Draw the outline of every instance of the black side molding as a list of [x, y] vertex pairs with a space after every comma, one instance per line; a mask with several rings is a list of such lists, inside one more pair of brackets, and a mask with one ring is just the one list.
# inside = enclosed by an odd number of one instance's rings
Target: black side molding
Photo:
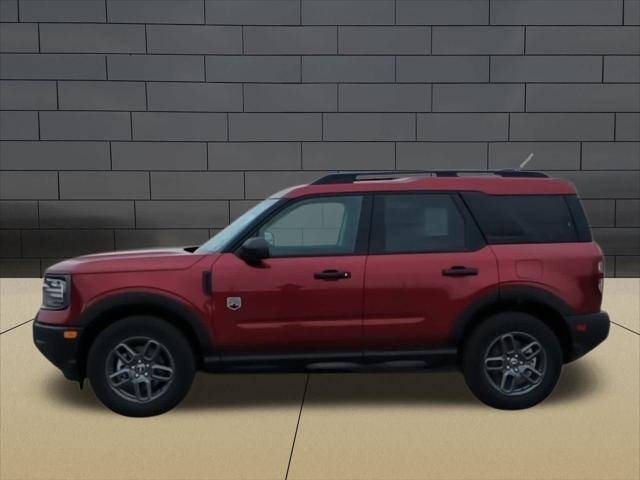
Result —
[[204, 356], [214, 354], [213, 340], [205, 325], [205, 321], [201, 318], [186, 305], [177, 300], [158, 293], [142, 292], [127, 292], [109, 296], [98, 302], [78, 316], [76, 323], [77, 326], [91, 329], [94, 320], [101, 318], [116, 318], [141, 311], [152, 314], [157, 311], [169, 313], [179, 323], [186, 326], [193, 335]]
[[571, 350], [566, 361], [569, 362], [581, 357], [593, 349], [605, 340], [608, 336], [610, 328], [610, 319], [606, 312], [603, 311], [592, 314], [578, 315], [573, 315], [564, 317], [569, 328], [571, 339]]
[[[79, 346], [79, 338], [82, 337], [83, 329], [75, 326], [69, 326], [49, 325], [41, 323], [35, 320], [32, 327], [34, 343], [40, 352], [55, 366], [61, 370], [66, 378], [73, 381], [82, 380], [83, 375], [79, 367], [77, 355]], [[66, 339], [63, 332], [73, 330], [77, 332], [79, 336], [78, 339]]]
[[219, 356], [205, 357], [204, 362], [204, 370], [211, 372], [235, 372], [239, 371], [250, 372], [297, 372], [320, 369], [324, 371], [343, 370], [362, 372], [384, 370], [401, 371], [455, 366], [457, 357], [457, 349], [452, 347], [415, 350], [383, 351], [346, 351], [288, 352], [224, 353]]
[[573, 309], [557, 296], [550, 292], [539, 288], [523, 286], [505, 286], [496, 289], [482, 297], [471, 303], [463, 313], [457, 319], [451, 332], [449, 341], [450, 345], [456, 346], [463, 336], [468, 326], [472, 324], [474, 319], [479, 315], [497, 306], [518, 306], [525, 303], [532, 303], [542, 305], [553, 310], [563, 317], [574, 315]]
[[212, 287], [212, 272], [210, 271], [204, 271], [202, 275], [202, 284], [203, 292], [207, 295], [211, 296], [213, 292]]

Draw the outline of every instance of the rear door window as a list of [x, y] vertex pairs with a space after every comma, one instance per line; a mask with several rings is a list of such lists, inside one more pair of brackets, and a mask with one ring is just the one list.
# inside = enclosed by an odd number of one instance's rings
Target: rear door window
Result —
[[492, 195], [476, 192], [464, 192], [462, 196], [478, 223], [488, 242], [493, 244], [534, 243], [562, 243], [579, 241], [577, 228], [565, 196], [559, 195]]
[[[370, 253], [407, 253], [464, 251], [469, 249], [473, 226], [468, 226], [464, 213], [450, 194], [409, 193], [405, 194], [379, 194], [375, 196]], [[475, 237], [476, 243], [482, 239]]]

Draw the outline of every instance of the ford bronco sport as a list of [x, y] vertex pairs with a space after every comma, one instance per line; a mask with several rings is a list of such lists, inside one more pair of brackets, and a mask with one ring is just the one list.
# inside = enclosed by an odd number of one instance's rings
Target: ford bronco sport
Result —
[[562, 365], [583, 355], [608, 337], [609, 319], [600, 309], [603, 289], [603, 256], [593, 239], [573, 184], [537, 172], [506, 170], [491, 172], [393, 172], [329, 174], [310, 184], [284, 190], [260, 202], [200, 247], [130, 251], [82, 256], [50, 267], [44, 275], [43, 302], [33, 325], [34, 344], [68, 378], [82, 383], [87, 376], [98, 398], [111, 410], [129, 416], [154, 416], [175, 407], [188, 392], [196, 370], [215, 372], [287, 370], [308, 371], [420, 368], [449, 365], [460, 368], [471, 391], [486, 404], [503, 409], [523, 409], [545, 400], [558, 381]]

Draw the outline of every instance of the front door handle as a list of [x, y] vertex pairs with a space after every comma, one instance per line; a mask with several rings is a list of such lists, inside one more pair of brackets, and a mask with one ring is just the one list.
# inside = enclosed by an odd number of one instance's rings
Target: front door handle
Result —
[[456, 277], [465, 276], [473, 276], [478, 275], [478, 269], [474, 267], [457, 266], [453, 266], [442, 270], [442, 275], [447, 276], [452, 276]]
[[336, 280], [347, 279], [351, 278], [351, 273], [346, 271], [341, 271], [333, 269], [328, 270], [323, 270], [325, 271], [315, 273], [314, 276], [315, 279], [324, 280]]

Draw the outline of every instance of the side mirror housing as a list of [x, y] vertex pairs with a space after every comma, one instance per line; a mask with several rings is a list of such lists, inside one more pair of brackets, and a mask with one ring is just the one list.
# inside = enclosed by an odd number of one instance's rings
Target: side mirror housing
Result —
[[270, 255], [269, 250], [269, 246], [265, 239], [261, 237], [254, 237], [246, 240], [237, 252], [239, 257], [249, 264], [254, 265], [260, 264], [263, 259], [269, 258]]

